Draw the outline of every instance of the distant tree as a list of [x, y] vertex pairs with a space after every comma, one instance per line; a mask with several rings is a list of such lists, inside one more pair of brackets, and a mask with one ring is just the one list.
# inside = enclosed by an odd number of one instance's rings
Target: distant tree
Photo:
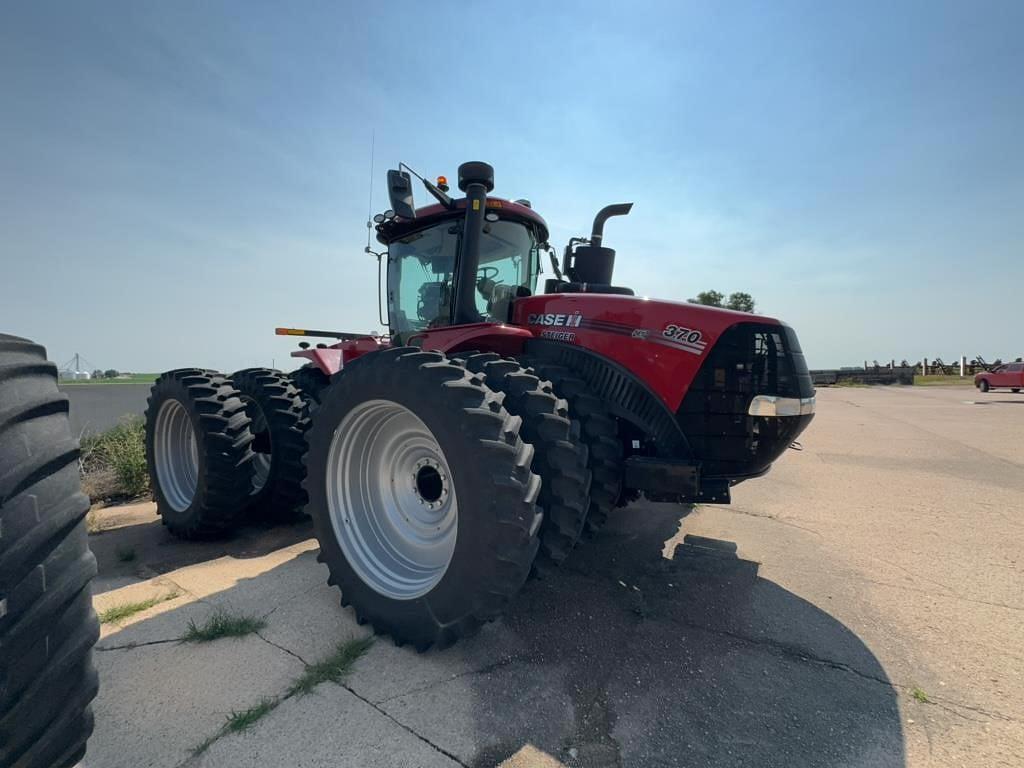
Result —
[[741, 292], [734, 292], [726, 298], [725, 294], [715, 290], [699, 292], [696, 297], [687, 300], [692, 303], [708, 306], [720, 307], [751, 313], [755, 311], [755, 301], [749, 293]]
[[755, 302], [753, 298], [749, 293], [741, 292], [734, 292], [728, 298], [724, 306], [730, 309], [751, 313], [755, 312]]
[[688, 300], [691, 303], [699, 304], [707, 306], [722, 307], [722, 303], [725, 297], [723, 293], [713, 290], [699, 292], [696, 297]]
[[102, 370], [97, 369], [92, 372], [91, 377], [91, 378], [96, 379], [98, 379], [103, 378], [103, 374], [104, 375]]
[[996, 358], [993, 362], [993, 366], [1003, 365], [1003, 361], [1000, 358]]
[[110, 379], [119, 377], [119, 372], [115, 369], [108, 369], [103, 373], [104, 377]]

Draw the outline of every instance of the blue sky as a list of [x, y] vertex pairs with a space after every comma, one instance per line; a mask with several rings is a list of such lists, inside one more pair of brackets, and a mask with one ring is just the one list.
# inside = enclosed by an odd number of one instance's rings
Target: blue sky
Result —
[[632, 199], [634, 213], [607, 225], [606, 242], [618, 250], [616, 282], [660, 298], [685, 299], [704, 289], [750, 291], [763, 311], [793, 324], [814, 368], [858, 363], [864, 359], [1024, 355], [1022, 320], [1024, 217], [1024, 3], [470, 3], [24, 2], [0, 7], [0, 329], [39, 339], [61, 363], [78, 350], [97, 366], [154, 371], [190, 364], [230, 369], [274, 362], [287, 370], [290, 342], [271, 335], [276, 324], [365, 331], [376, 329], [375, 260], [364, 254], [371, 136], [376, 133], [375, 211], [386, 207], [383, 171], [403, 160], [425, 174], [453, 176], [461, 160], [485, 159], [496, 167], [496, 195], [530, 198], [551, 226], [554, 244], [586, 231], [599, 206]]

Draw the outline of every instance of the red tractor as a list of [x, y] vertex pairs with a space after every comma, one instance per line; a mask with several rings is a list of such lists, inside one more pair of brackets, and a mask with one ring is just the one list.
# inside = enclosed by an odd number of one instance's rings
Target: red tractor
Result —
[[[309, 361], [292, 375], [252, 368], [227, 377], [210, 370], [186, 369], [165, 373], [154, 386], [147, 414], [147, 452], [157, 505], [169, 530], [186, 538], [218, 534], [246, 514], [290, 515], [304, 510], [312, 516], [330, 578], [360, 620], [420, 649], [449, 644], [499, 615], [533, 570], [549, 569], [565, 560], [585, 529], [598, 530], [612, 509], [639, 497], [685, 503], [729, 503], [731, 485], [763, 474], [814, 418], [814, 392], [796, 334], [776, 319], [703, 306], [635, 297], [632, 289], [611, 285], [615, 252], [602, 243], [606, 219], [628, 213], [632, 204], [608, 206], [597, 215], [590, 238], [572, 238], [559, 265], [548, 243], [548, 227], [527, 201], [492, 198], [493, 169], [473, 161], [459, 167], [460, 199], [450, 198], [444, 179], [423, 182], [437, 204], [415, 209], [409, 170], [388, 171], [391, 210], [375, 217], [377, 238], [386, 247], [388, 336], [277, 329], [278, 333], [337, 338], [332, 345], [303, 343], [293, 355]], [[536, 291], [542, 256], [547, 251], [556, 276]]]

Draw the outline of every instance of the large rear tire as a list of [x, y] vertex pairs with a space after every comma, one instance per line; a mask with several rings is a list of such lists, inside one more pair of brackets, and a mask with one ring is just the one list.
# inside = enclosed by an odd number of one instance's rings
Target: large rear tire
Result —
[[302, 517], [306, 496], [301, 484], [306, 474], [302, 459], [306, 449], [304, 434], [309, 422], [304, 416], [305, 404], [300, 392], [281, 371], [262, 368], [251, 368], [236, 372], [231, 377], [232, 384], [239, 392], [251, 422], [250, 428], [254, 438], [252, 445], [254, 455], [249, 506], [250, 513], [262, 519], [283, 522], [295, 521]]
[[186, 539], [212, 538], [223, 535], [237, 524], [246, 509], [252, 487], [253, 457], [250, 421], [240, 394], [221, 373], [203, 369], [179, 369], [162, 374], [152, 387], [146, 414], [146, 455], [154, 498], [164, 524], [173, 535]]
[[91, 650], [100, 633], [88, 585], [97, 569], [88, 545], [85, 517], [90, 505], [79, 484], [79, 446], [69, 430], [67, 397], [57, 391], [57, 367], [46, 361], [44, 349], [22, 338], [0, 334], [0, 765], [21, 768], [62, 768], [79, 762], [94, 725], [90, 705], [98, 686]]
[[534, 449], [518, 437], [521, 420], [502, 407], [502, 396], [492, 391], [483, 380], [437, 353], [400, 348], [367, 354], [347, 365], [324, 392], [308, 433], [307, 478], [308, 506], [321, 547], [319, 558], [330, 570], [329, 582], [342, 588], [342, 605], [352, 605], [360, 622], [370, 622], [377, 632], [390, 634], [397, 644], [410, 643], [421, 651], [433, 645], [443, 647], [476, 631], [483, 622], [496, 618], [527, 578], [538, 547], [538, 532], [542, 517], [535, 503], [542, 482], [530, 469]]
[[568, 418], [568, 403], [555, 395], [551, 384], [523, 368], [514, 360], [503, 358], [495, 353], [477, 353], [461, 359], [468, 371], [484, 375], [487, 386], [505, 395], [503, 406], [513, 415], [522, 418], [521, 437], [535, 447], [533, 469], [541, 478], [542, 483], [537, 502], [544, 515], [540, 536], [540, 548], [536, 565], [541, 571], [547, 563], [558, 565], [566, 559], [583, 531], [589, 506], [590, 471], [587, 466], [588, 450], [580, 440], [580, 427]]
[[546, 362], [540, 358], [525, 355], [518, 358], [521, 364], [552, 384], [555, 394], [568, 402], [570, 417], [580, 422], [582, 430], [581, 437], [589, 452], [588, 465], [592, 475], [589, 497], [590, 502], [586, 517], [586, 530], [595, 534], [605, 523], [610, 512], [616, 505], [622, 492], [623, 472], [623, 451], [617, 424], [604, 403], [581, 377], [565, 366]]

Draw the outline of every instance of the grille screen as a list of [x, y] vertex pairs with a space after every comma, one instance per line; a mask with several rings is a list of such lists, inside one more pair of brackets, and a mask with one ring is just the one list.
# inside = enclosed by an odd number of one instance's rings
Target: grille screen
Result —
[[797, 398], [810, 397], [814, 393], [805, 360], [794, 332], [786, 326], [751, 323], [741, 323], [729, 329], [714, 346], [698, 373], [677, 414], [678, 421], [697, 458], [701, 460], [705, 476], [737, 478], [760, 474], [784, 451], [810, 420], [811, 416], [780, 419], [748, 416], [747, 412], [751, 399], [758, 393]]

